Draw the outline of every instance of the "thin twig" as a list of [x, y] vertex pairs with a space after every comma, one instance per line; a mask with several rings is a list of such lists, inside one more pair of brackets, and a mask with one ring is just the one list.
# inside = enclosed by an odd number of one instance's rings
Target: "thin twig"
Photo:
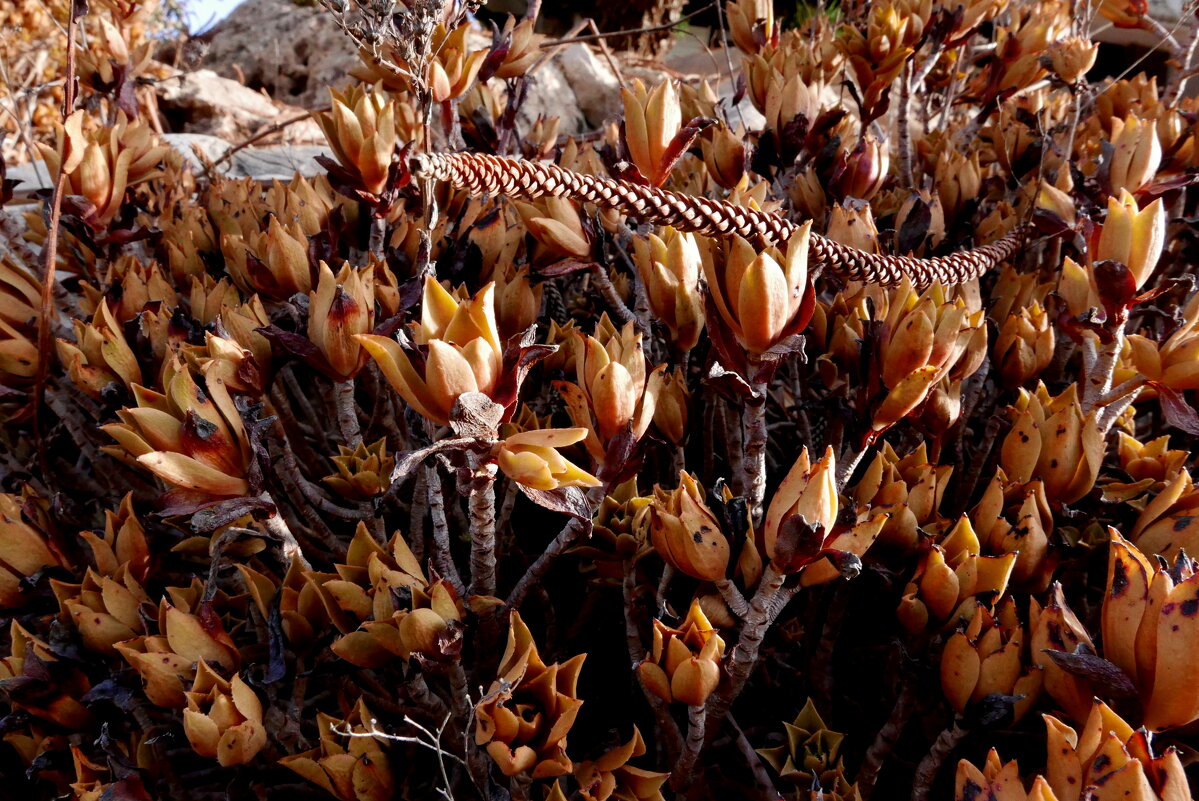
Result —
[[[523, 602], [533, 584], [543, 578], [556, 559], [572, 547], [579, 538], [590, 532], [591, 524], [590, 514], [586, 520], [574, 518], [564, 527], [546, 549], [529, 567], [506, 599], [506, 606], [511, 609], [518, 609]], [[603, 486], [591, 488], [585, 497], [589, 507], [594, 509], [607, 493]]]
[[738, 749], [746, 759], [747, 765], [750, 768], [759, 797], [764, 801], [777, 801], [779, 796], [761, 759], [732, 715], [726, 715], [726, 720], [734, 732], [736, 744]]
[[[62, 206], [68, 177], [64, 168], [67, 154], [64, 150], [60, 172], [55, 182], [45, 246], [38, 326], [38, 362], [36, 367], [32, 422], [39, 460], [46, 482], [51, 480], [42, 414], [50, 362], [52, 357], [51, 320]], [[67, 32], [66, 77], [61, 115], [64, 126], [76, 107], [76, 35], [77, 27], [74, 17], [76, 4], [67, 3]], [[49, 18], [56, 23], [52, 12]]]
[[571, 38], [541, 43], [542, 48], [553, 48], [581, 42], [588, 42], [608, 38], [613, 38], [651, 33], [672, 29], [685, 22], [708, 11], [715, 4], [711, 3], [674, 21], [654, 26], [578, 36]]
[[203, 172], [203, 177], [207, 178], [211, 177], [211, 171], [219, 165], [232, 158], [235, 154], [259, 141], [292, 125], [310, 118], [320, 113], [331, 111], [331, 106], [325, 105], [317, 108], [312, 109], [292, 118], [273, 124], [261, 130], [250, 137], [229, 148], [219, 157], [206, 165]]

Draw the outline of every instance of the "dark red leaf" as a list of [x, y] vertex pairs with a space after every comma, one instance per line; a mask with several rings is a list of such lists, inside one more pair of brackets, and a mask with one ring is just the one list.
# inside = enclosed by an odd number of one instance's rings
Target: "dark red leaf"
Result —
[[1137, 689], [1131, 679], [1116, 665], [1097, 655], [1085, 652], [1068, 653], [1063, 651], [1047, 649], [1043, 651], [1060, 667], [1068, 673], [1090, 681], [1105, 697], [1116, 698], [1137, 698]]
[[896, 254], [901, 255], [908, 255], [914, 253], [924, 241], [927, 236], [932, 220], [931, 208], [928, 203], [917, 195], [913, 197], [913, 204], [908, 214], [904, 218], [896, 235], [897, 247]]
[[659, 182], [660, 185], [669, 175], [678, 161], [691, 145], [700, 133], [717, 122], [715, 119], [704, 117], [694, 117], [684, 125], [674, 137], [662, 155], [658, 166]]
[[734, 371], [727, 370], [718, 362], [714, 362], [703, 380], [705, 384], [709, 385], [723, 397], [736, 404], [742, 403], [746, 400], [753, 397], [754, 391], [744, 377]]
[[1193, 435], [1199, 436], [1199, 415], [1194, 406], [1187, 402], [1182, 393], [1156, 381], [1151, 381], [1147, 383], [1157, 391], [1161, 407], [1167, 423], [1172, 426]]
[[577, 260], [568, 258], [559, 261], [538, 270], [538, 274], [547, 277], [555, 277], [565, 275], [584, 270], [599, 268], [595, 262]]
[[1133, 304], [1136, 293], [1135, 278], [1125, 264], [1115, 260], [1103, 260], [1093, 264], [1093, 272], [1101, 301], [1106, 312], [1109, 323], [1114, 325], [1123, 321], [1126, 317], [1128, 308]]
[[[762, 354], [759, 358], [760, 367], [754, 377], [754, 381], [760, 383], [769, 383], [777, 369], [791, 356], [798, 354], [801, 361], [804, 361], [804, 354], [805, 338], [799, 334], [791, 334], [780, 341]], [[814, 296], [814, 292], [809, 288], [808, 293]], [[796, 317], [802, 317], [802, 305], [801, 314]]]
[[533, 489], [517, 483], [517, 488], [527, 497], [536, 504], [552, 511], [558, 512], [589, 523], [591, 519], [591, 510], [583, 490], [576, 487], [567, 487], [549, 491]]

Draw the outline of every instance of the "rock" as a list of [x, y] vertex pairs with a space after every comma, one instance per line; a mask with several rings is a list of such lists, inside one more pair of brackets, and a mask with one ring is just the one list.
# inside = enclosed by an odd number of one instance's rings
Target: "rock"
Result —
[[588, 126], [593, 129], [599, 128], [609, 119], [619, 118], [623, 112], [619, 81], [606, 62], [583, 43], [576, 43], [565, 48], [556, 55], [554, 61], [573, 90], [577, 105]]
[[[290, 181], [297, 172], [306, 177], [322, 174], [326, 171], [316, 160], [318, 155], [333, 156], [327, 147], [312, 145], [276, 145], [263, 147], [247, 147], [239, 150], [216, 168], [220, 173], [231, 178], [252, 178], [259, 181]], [[214, 162], [235, 145], [218, 137], [203, 134], [169, 133], [162, 136], [164, 140], [183, 155], [195, 172], [203, 168], [193, 149], [198, 149], [206, 160]], [[8, 177], [19, 182], [14, 193], [22, 199], [41, 189], [50, 190], [52, 185], [44, 162], [39, 160], [8, 168]]]
[[572, 86], [554, 60], [550, 60], [541, 65], [532, 75], [525, 100], [517, 113], [517, 129], [526, 133], [539, 117], [556, 117], [560, 119], [559, 131], [560, 135], [577, 135], [588, 130], [587, 121], [580, 109]]
[[297, 172], [306, 177], [311, 177], [327, 171], [314, 160], [320, 155], [332, 157], [331, 151], [325, 147], [312, 145], [246, 148], [231, 157], [228, 169], [224, 170], [226, 175], [237, 178], [250, 177], [260, 181], [278, 180], [286, 182], [292, 179]]
[[224, 78], [209, 69], [190, 73], [182, 73], [157, 83], [159, 109], [172, 128], [190, 133], [208, 134], [232, 141], [238, 141], [249, 137], [280, 115], [281, 109], [267, 97], [230, 79]]
[[309, 108], [318, 107], [328, 103], [327, 87], [341, 88], [352, 81], [348, 74], [359, 62], [352, 42], [337, 26], [330, 14], [317, 6], [300, 6], [290, 0], [246, 0], [213, 29], [209, 48], [201, 64], [227, 77], [238, 77], [239, 70], [246, 86], [265, 90], [273, 99]]
[[201, 169], [201, 163], [195, 152], [197, 149], [205, 160], [212, 162], [220, 158], [233, 146], [230, 142], [216, 136], [204, 134], [184, 133], [168, 133], [163, 135], [163, 139], [175, 149], [182, 154], [193, 170]]

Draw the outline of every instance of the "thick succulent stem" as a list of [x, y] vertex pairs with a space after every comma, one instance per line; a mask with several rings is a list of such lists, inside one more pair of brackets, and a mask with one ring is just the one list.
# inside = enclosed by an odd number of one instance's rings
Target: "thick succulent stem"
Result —
[[737, 618], [745, 618], [749, 612], [749, 604], [745, 597], [730, 579], [720, 579], [715, 585], [729, 609]]
[[[767, 432], [766, 425], [766, 403], [768, 388], [767, 383], [755, 381], [752, 385], [753, 397], [747, 399], [742, 411], [742, 421], [745, 441], [743, 461], [745, 476], [745, 493], [751, 517], [755, 524], [761, 520], [765, 495], [766, 483]], [[754, 368], [751, 364], [751, 373]]]
[[432, 464], [427, 467], [426, 479], [428, 506], [433, 526], [433, 541], [434, 545], [433, 562], [441, 576], [450, 582], [460, 595], [465, 595], [465, 589], [453, 559], [450, 547], [450, 536], [445, 507], [445, 501], [441, 478], [436, 465]]
[[349, 447], [354, 448], [363, 442], [355, 402], [355, 383], [352, 378], [334, 383], [334, 396], [336, 405], [338, 425], [342, 436]]
[[896, 117], [898, 161], [899, 173], [902, 185], [906, 189], [910, 189], [914, 186], [912, 161], [912, 145], [909, 126], [909, 121], [911, 113], [911, 94], [913, 79], [913, 62], [909, 59], [904, 66], [899, 79], [900, 85], [899, 104]]
[[1120, 323], [1112, 333], [1112, 341], [1100, 345], [1092, 361], [1088, 359], [1090, 369], [1085, 372], [1085, 383], [1083, 387], [1081, 408], [1084, 414], [1091, 412], [1099, 405], [1101, 399], [1112, 389], [1113, 378], [1125, 339], [1124, 333], [1125, 323]]
[[471, 545], [471, 577], [470, 594], [492, 596], [496, 590], [496, 506], [495, 486], [496, 464], [489, 464], [482, 467], [473, 484], [469, 498]]
[[960, 720], [955, 719], [951, 726], [944, 729], [929, 751], [917, 767], [913, 782], [912, 801], [927, 801], [936, 778], [947, 757], [969, 732], [960, 725]]
[[782, 590], [785, 576], [777, 571], [771, 562], [765, 569], [756, 592], [749, 604], [749, 608], [743, 623], [739, 640], [729, 657], [726, 668], [728, 675], [718, 688], [708, 699], [706, 723], [709, 738], [716, 732], [748, 679], [757, 661], [761, 644], [769, 627], [782, 609], [782, 605], [777, 602]]
[[371, 221], [372, 222], [368, 245], [368, 253], [380, 259], [384, 257], [384, 250], [386, 246], [387, 222], [386, 217], [374, 216]]
[[671, 772], [671, 787], [677, 791], [687, 788], [695, 779], [694, 772], [698, 758], [703, 748], [706, 736], [707, 707], [703, 705], [693, 705], [688, 707], [688, 724], [686, 740], [684, 749]]

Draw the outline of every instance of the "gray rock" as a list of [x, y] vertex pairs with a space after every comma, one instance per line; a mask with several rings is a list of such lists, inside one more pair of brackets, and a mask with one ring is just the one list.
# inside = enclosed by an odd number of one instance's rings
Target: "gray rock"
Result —
[[17, 165], [10, 165], [7, 169], [7, 177], [17, 182], [13, 191], [19, 196], [28, 195], [40, 189], [50, 189], [53, 185], [43, 160], [37, 160]]
[[563, 135], [575, 135], [588, 131], [588, 123], [580, 109], [572, 86], [553, 59], [541, 65], [532, 75], [526, 98], [517, 115], [517, 126], [519, 131], [526, 133], [539, 117], [556, 117], [560, 118], [559, 133]]
[[201, 163], [196, 154], [197, 149], [204, 159], [211, 162], [221, 158], [233, 145], [228, 141], [214, 135], [190, 133], [165, 133], [163, 139], [184, 156], [190, 166], [194, 169], [200, 168]]
[[237, 77], [239, 70], [247, 86], [266, 90], [276, 100], [310, 108], [328, 103], [327, 87], [339, 88], [351, 82], [348, 72], [359, 64], [352, 42], [337, 27], [330, 14], [317, 6], [301, 6], [289, 0], [246, 0], [214, 28], [211, 44], [203, 59], [203, 65], [227, 77]]
[[210, 70], [200, 70], [192, 73], [183, 73], [156, 83], [159, 109], [173, 127], [185, 128], [187, 132], [208, 134], [235, 141], [248, 137], [280, 115], [282, 109], [261, 93], [221, 76]]
[[[218, 165], [218, 171], [230, 178], [252, 178], [259, 181], [290, 181], [297, 172], [306, 177], [322, 174], [326, 170], [315, 160], [318, 155], [333, 156], [328, 148], [315, 145], [278, 145], [272, 146], [243, 148]], [[198, 149], [206, 160], [213, 162], [222, 157], [233, 145], [227, 141], [211, 135], [168, 133], [163, 136], [164, 140], [183, 155], [194, 170], [199, 171], [201, 163], [193, 149]], [[44, 162], [36, 161], [8, 168], [8, 176], [20, 182], [15, 189], [17, 196], [26, 197], [40, 189], [51, 189], [52, 185]]]
[[622, 113], [622, 105], [619, 81], [605, 60], [582, 43], [576, 43], [565, 48], [555, 56], [554, 61], [573, 91], [577, 105], [588, 126], [594, 129], [601, 127], [608, 119], [619, 118]]
[[316, 157], [320, 155], [331, 157], [331, 151], [326, 147], [311, 145], [246, 148], [234, 155], [229, 161], [230, 167], [224, 172], [231, 177], [250, 177], [260, 181], [278, 180], [283, 181], [291, 180], [297, 172], [306, 177], [324, 173], [325, 169], [316, 162]]

